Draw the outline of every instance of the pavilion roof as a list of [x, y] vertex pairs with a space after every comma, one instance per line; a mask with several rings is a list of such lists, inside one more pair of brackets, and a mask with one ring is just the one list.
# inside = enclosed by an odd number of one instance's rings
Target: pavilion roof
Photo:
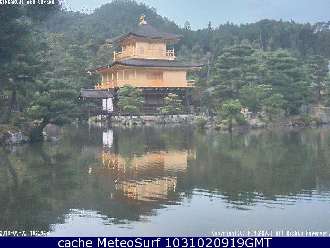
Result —
[[141, 24], [138, 26], [133, 30], [125, 34], [115, 37], [106, 41], [110, 42], [108, 43], [117, 43], [131, 36], [150, 39], [158, 39], [172, 41], [176, 41], [180, 40], [181, 37], [182, 39], [182, 35], [178, 35], [160, 31], [151, 25], [147, 23], [143, 24]]

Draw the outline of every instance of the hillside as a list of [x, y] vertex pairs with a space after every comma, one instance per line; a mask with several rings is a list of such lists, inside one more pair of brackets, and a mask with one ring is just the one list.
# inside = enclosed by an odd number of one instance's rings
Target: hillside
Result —
[[[184, 27], [180, 27], [173, 22], [157, 14], [156, 10], [143, 4], [139, 4], [130, 0], [117, 0], [99, 7], [91, 14], [84, 14], [77, 12], [71, 12], [63, 10], [59, 12], [46, 22], [45, 29], [51, 42], [63, 48], [61, 58], [72, 55], [77, 61], [85, 69], [110, 63], [113, 51], [111, 48], [103, 46], [107, 39], [129, 31], [137, 25], [137, 21], [141, 14], [145, 14], [149, 23], [162, 30], [184, 35], [182, 41], [175, 47], [180, 59], [185, 60], [202, 62], [206, 63], [209, 59], [213, 61], [222, 51], [226, 47], [238, 44], [243, 41], [247, 41], [255, 47], [267, 51], [274, 51], [280, 49], [287, 49], [294, 55], [298, 57], [304, 57], [315, 54], [320, 54], [330, 59], [330, 23], [320, 23], [315, 25], [269, 20], [264, 20], [254, 23], [242, 25], [226, 24], [214, 26], [210, 23], [208, 27], [197, 31], [191, 30], [188, 21]], [[56, 66], [66, 65], [55, 62]]]

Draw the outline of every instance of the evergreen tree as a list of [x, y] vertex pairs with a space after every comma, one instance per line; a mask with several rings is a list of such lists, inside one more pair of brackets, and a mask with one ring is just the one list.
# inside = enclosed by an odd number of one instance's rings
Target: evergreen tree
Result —
[[268, 74], [267, 83], [272, 86], [274, 92], [282, 95], [286, 103], [285, 107], [287, 114], [299, 114], [300, 109], [303, 105], [307, 105], [310, 101], [310, 90], [308, 82], [307, 73], [301, 63], [289, 53], [286, 51], [279, 51], [275, 52], [269, 52], [267, 60]]
[[9, 96], [6, 108], [0, 115], [0, 121], [5, 122], [9, 122], [13, 112], [23, 111], [30, 99], [29, 94], [33, 89], [33, 85], [37, 74], [42, 71], [43, 59], [40, 55], [45, 48], [43, 41], [44, 39], [39, 29], [41, 22], [50, 16], [61, 5], [56, 0], [54, 5], [44, 6], [20, 5], [7, 5], [1, 6], [0, 17], [0, 22], [3, 24], [0, 30], [0, 93]]
[[329, 64], [328, 60], [321, 56], [316, 55], [318, 56], [313, 56], [308, 59], [307, 63], [309, 76], [310, 76], [311, 84], [312, 89], [314, 97], [314, 101], [319, 104], [323, 101], [322, 96], [327, 90], [328, 82], [329, 68]]
[[274, 120], [274, 117], [279, 115], [283, 109], [286, 104], [286, 103], [283, 96], [280, 94], [276, 93], [262, 100], [263, 109], [267, 115], [269, 120], [272, 121]]
[[222, 120], [227, 120], [228, 122], [228, 128], [230, 132], [232, 132], [233, 122], [235, 120], [237, 121], [241, 119], [242, 117], [241, 110], [242, 106], [239, 100], [228, 100], [222, 103], [220, 110], [219, 108], [219, 115]]
[[267, 85], [246, 85], [241, 88], [240, 93], [240, 100], [243, 106], [248, 108], [248, 109], [254, 113], [256, 113], [262, 110], [263, 104], [263, 100], [272, 95], [272, 90], [271, 86]]
[[118, 93], [118, 106], [122, 114], [123, 113], [130, 114], [130, 115], [135, 114], [139, 114], [142, 110], [143, 105], [144, 101], [141, 91], [135, 87], [128, 85], [126, 85], [120, 89]]
[[184, 30], [189, 31], [191, 31], [191, 25], [189, 21], [186, 21], [184, 24]]
[[160, 108], [160, 112], [165, 115], [172, 114], [178, 114], [182, 112], [183, 110], [183, 102], [177, 94], [171, 93], [167, 95], [164, 100], [164, 106]]
[[[78, 118], [79, 114], [78, 108], [77, 101], [78, 96], [71, 83], [61, 80], [53, 79], [50, 73], [45, 73], [42, 79], [38, 80], [38, 88], [34, 95], [31, 103], [29, 108], [27, 109], [27, 113], [30, 118], [36, 122], [30, 136], [31, 141], [41, 141], [43, 138], [42, 131], [45, 126], [50, 123], [60, 125], [66, 124], [72, 122], [73, 118]], [[46, 80], [48, 75], [50, 79]]]
[[256, 58], [253, 56], [254, 50], [250, 45], [244, 44], [239, 45], [224, 49], [223, 54], [219, 56], [215, 63], [213, 71], [213, 76], [211, 80], [211, 85], [213, 88], [213, 95], [218, 101], [220, 103], [228, 99], [235, 99], [239, 98], [239, 92], [241, 88], [245, 85], [250, 84], [254, 84], [256, 80]]

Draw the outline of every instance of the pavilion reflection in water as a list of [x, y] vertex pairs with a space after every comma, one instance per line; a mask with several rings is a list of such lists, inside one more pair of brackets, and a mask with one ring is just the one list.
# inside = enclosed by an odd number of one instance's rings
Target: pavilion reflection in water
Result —
[[113, 149], [114, 139], [114, 135], [112, 130], [103, 131], [103, 150], [101, 155], [102, 165], [102, 169], [110, 170], [115, 182], [115, 188], [117, 193], [127, 199], [139, 201], [150, 201], [167, 200], [170, 193], [176, 191], [177, 179], [177, 174], [187, 171], [188, 159], [195, 155], [191, 152], [187, 150], [160, 150], [148, 152], [141, 155], [134, 154], [128, 157], [120, 154]]

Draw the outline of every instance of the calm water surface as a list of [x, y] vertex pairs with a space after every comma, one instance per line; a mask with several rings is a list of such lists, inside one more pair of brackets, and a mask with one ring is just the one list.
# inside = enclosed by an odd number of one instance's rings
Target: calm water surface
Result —
[[87, 236], [210, 235], [214, 232], [242, 230], [243, 231], [266, 230], [275, 232], [281, 230], [302, 231], [309, 230], [330, 232], [330, 129], [279, 130], [261, 131], [230, 135], [213, 132], [200, 132], [188, 127], [119, 129], [118, 128], [65, 128], [59, 141], [4, 149], [0, 147], [0, 230], [33, 230], [48, 231], [51, 236]]

